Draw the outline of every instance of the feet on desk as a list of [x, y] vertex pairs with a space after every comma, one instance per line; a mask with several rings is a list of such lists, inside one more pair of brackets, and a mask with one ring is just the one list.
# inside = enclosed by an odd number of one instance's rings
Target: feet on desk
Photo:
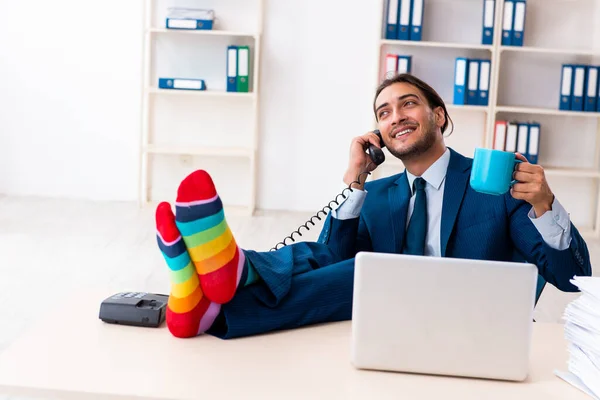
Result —
[[166, 321], [169, 331], [176, 337], [184, 338], [196, 336], [203, 333], [211, 327], [220, 310], [220, 305], [209, 300], [203, 293], [197, 272], [190, 258], [185, 244], [175, 224], [175, 218], [169, 204], [164, 202], [157, 207], [156, 214], [157, 239], [159, 248], [170, 270], [171, 289], [168, 301], [166, 316]]
[[216, 191], [213, 181], [207, 172], [199, 170], [192, 173], [181, 182], [177, 195], [175, 216], [168, 202], [160, 203], [156, 211], [156, 224], [159, 247], [170, 269], [172, 286], [167, 313], [167, 324], [174, 335], [180, 337], [195, 336], [206, 331], [213, 323], [220, 310], [220, 305], [229, 302], [233, 297], [242, 278], [245, 285], [251, 283], [257, 279], [256, 273], [247, 260], [243, 251], [239, 248], [225, 219], [222, 203]]
[[239, 283], [245, 262], [245, 255], [238, 246], [226, 221], [221, 200], [217, 193], [213, 182], [208, 173], [201, 169], [192, 173], [181, 182], [178, 190], [176, 206], [176, 223], [198, 273], [203, 291], [209, 299], [219, 304], [223, 304], [231, 300]]

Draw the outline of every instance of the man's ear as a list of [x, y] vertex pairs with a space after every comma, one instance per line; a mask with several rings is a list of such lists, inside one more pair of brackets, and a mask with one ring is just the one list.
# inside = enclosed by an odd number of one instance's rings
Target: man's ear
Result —
[[439, 128], [443, 127], [446, 121], [445, 114], [443, 109], [440, 105], [434, 109], [436, 124]]

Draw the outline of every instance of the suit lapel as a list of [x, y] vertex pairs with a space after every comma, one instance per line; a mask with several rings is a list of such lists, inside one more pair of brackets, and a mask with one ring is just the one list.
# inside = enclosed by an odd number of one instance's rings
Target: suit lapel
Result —
[[441, 256], [444, 257], [446, 255], [447, 245], [457, 217], [469, 179], [470, 164], [467, 159], [450, 149], [451, 155], [446, 177], [443, 199], [440, 239], [441, 243]]
[[396, 253], [401, 253], [405, 232], [406, 221], [410, 197], [410, 192], [406, 173], [402, 173], [400, 176], [389, 189], [388, 196], [390, 207], [390, 220], [393, 227], [395, 250]]

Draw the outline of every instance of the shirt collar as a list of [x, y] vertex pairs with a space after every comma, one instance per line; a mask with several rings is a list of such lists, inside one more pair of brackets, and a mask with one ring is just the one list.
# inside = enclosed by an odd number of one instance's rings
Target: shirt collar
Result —
[[[447, 148], [443, 155], [436, 160], [421, 176], [425, 181], [437, 190], [439, 190], [444, 179], [445, 178], [450, 159], [450, 152], [448, 148]], [[416, 178], [417, 177], [406, 170], [409, 186], [412, 196], [413, 188], [413, 183]]]

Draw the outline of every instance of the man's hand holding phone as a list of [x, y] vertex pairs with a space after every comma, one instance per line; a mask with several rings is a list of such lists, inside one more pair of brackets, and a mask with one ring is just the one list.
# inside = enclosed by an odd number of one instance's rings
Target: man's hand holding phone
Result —
[[[380, 139], [374, 132], [368, 132], [367, 134], [356, 137], [351, 141], [349, 163], [343, 180], [346, 185], [350, 185], [353, 181], [352, 188], [362, 190], [364, 189], [364, 183], [368, 175], [366, 173], [362, 174], [364, 172], [371, 172], [377, 168], [377, 165], [374, 163], [366, 152], [367, 148], [372, 145], [379, 149], [381, 148]], [[356, 183], [359, 178], [360, 180], [360, 184]]]

